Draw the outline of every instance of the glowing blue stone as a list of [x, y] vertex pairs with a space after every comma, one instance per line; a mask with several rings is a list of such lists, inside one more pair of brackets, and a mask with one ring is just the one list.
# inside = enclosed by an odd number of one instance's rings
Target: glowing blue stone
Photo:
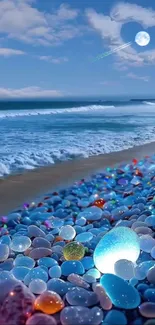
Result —
[[115, 274], [114, 266], [116, 262], [123, 259], [127, 259], [127, 260], [132, 262], [135, 263], [139, 256], [140, 252], [140, 246], [139, 239], [136, 233], [132, 230], [126, 227], [116, 227], [110, 231], [106, 234], [104, 236], [100, 241], [96, 247], [94, 253], [94, 257], [93, 255], [95, 265], [98, 270], [103, 273], [110, 273]]
[[125, 309], [134, 309], [138, 307], [141, 301], [139, 293], [137, 289], [136, 289], [126, 281], [117, 276], [113, 274], [107, 274], [103, 275], [100, 282], [104, 289], [106, 293], [115, 307]]
[[72, 226], [68, 225], [61, 227], [60, 234], [59, 232], [60, 237], [61, 237], [66, 240], [71, 240], [75, 237], [76, 233], [74, 228]]

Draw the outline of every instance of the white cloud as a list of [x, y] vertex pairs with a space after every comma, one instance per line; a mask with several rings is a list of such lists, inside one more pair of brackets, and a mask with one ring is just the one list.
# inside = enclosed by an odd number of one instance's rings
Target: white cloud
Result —
[[0, 88], [0, 98], [9, 98], [13, 99], [20, 98], [39, 98], [61, 97], [62, 95], [61, 91], [48, 89], [43, 89], [39, 87], [26, 87], [24, 88], [17, 89], [7, 88]]
[[8, 57], [13, 56], [25, 55], [26, 53], [20, 50], [17, 50], [9, 48], [0, 48], [0, 56]]
[[133, 73], [129, 73], [125, 76], [128, 78], [139, 80], [146, 82], [148, 82], [150, 78], [147, 76], [139, 76]]
[[76, 18], [78, 17], [78, 10], [72, 9], [68, 6], [63, 3], [56, 11], [48, 12], [39, 11], [35, 5], [36, 1], [30, 0], [0, 0], [0, 37], [1, 34], [13, 39], [21, 40], [28, 43], [45, 45], [44, 46], [61, 44], [64, 41], [72, 38], [81, 34], [80, 27], [77, 26]]
[[[104, 44], [112, 50], [117, 47], [125, 43], [121, 35], [121, 31], [124, 24], [130, 22], [135, 22], [139, 23], [146, 29], [155, 26], [155, 13], [152, 9], [144, 8], [140, 6], [128, 3], [121, 2], [113, 7], [111, 11], [109, 16], [95, 12], [97, 11], [90, 9], [86, 9], [86, 15], [90, 24], [101, 36], [104, 41]], [[155, 62], [155, 51], [146, 51], [139, 53], [134, 49], [131, 44], [131, 46], [124, 49], [120, 51], [115, 54], [118, 59], [118, 66], [122, 67], [121, 66], [125, 64], [136, 66], [141, 66], [144, 64], [151, 64]]]
[[61, 63], [68, 62], [68, 58], [65, 57], [55, 58], [51, 56], [42, 56], [38, 57], [40, 60], [48, 62], [55, 64], [60, 64]]

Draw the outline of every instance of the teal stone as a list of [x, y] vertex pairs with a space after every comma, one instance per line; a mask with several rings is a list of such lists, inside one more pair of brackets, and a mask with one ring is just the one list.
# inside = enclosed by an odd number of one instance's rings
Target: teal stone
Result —
[[32, 269], [35, 265], [35, 261], [31, 258], [27, 256], [21, 256], [17, 255], [16, 259], [14, 261], [14, 266], [17, 266], [15, 267], [19, 266], [28, 267], [26, 268]]
[[134, 287], [127, 282], [121, 278], [113, 274], [106, 274], [101, 277], [100, 283], [103, 287], [106, 293], [109, 297], [115, 307], [125, 309], [133, 309], [138, 307], [141, 301], [139, 293]]
[[52, 278], [60, 278], [62, 273], [61, 268], [59, 265], [58, 265], [51, 267], [49, 270], [49, 276]]
[[11, 272], [16, 279], [19, 280], [23, 281], [26, 275], [29, 273], [30, 269], [26, 267], [22, 266], [16, 266], [18, 267], [14, 267], [11, 271]]
[[66, 261], [62, 263], [61, 267], [62, 273], [62, 275], [67, 276], [71, 274], [72, 273], [78, 274], [79, 275], [83, 275], [85, 271], [83, 266], [81, 262], [79, 261]]
[[91, 276], [95, 278], [95, 279], [99, 279], [101, 275], [99, 271], [97, 269], [93, 268], [91, 269], [89, 269], [86, 273], [86, 274]]
[[140, 252], [140, 245], [139, 238], [136, 233], [132, 230], [126, 227], [116, 227], [104, 235], [102, 239], [99, 242], [95, 249], [94, 254], [93, 256], [95, 265], [98, 270], [103, 273], [111, 273], [115, 274], [115, 270], [114, 267], [116, 262], [120, 260], [126, 259], [134, 263], [136, 262], [139, 256]]
[[50, 257], [43, 257], [38, 260], [38, 265], [41, 266], [42, 266], [42, 265], [47, 267], [48, 268], [58, 265], [58, 262], [54, 259]]
[[11, 243], [10, 246], [11, 249], [16, 252], [23, 252], [27, 250], [31, 245], [31, 241], [29, 237], [25, 236], [17, 236], [19, 237], [15, 237], [13, 238]]
[[11, 242], [11, 239], [9, 235], [3, 235], [0, 239], [0, 244], [5, 244], [9, 246]]

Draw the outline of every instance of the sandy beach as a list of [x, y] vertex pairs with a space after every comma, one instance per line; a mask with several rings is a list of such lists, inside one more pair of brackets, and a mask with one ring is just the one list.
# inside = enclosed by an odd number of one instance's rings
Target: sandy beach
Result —
[[3, 215], [21, 207], [23, 203], [32, 201], [38, 198], [51, 191], [53, 191], [61, 187], [69, 186], [73, 182], [82, 178], [91, 176], [95, 172], [103, 170], [107, 166], [111, 167], [122, 162], [130, 162], [134, 158], [140, 159], [147, 155], [151, 155], [155, 153], [155, 142], [154, 142], [140, 146], [134, 147], [130, 149], [112, 153], [102, 155], [94, 156], [88, 158], [69, 161], [53, 165], [46, 167], [36, 169], [32, 171], [26, 172], [22, 174], [10, 176], [4, 179], [0, 179], [0, 214]]

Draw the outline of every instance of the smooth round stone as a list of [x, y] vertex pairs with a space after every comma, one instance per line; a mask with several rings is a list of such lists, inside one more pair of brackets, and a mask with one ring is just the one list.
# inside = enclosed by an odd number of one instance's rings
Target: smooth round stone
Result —
[[66, 299], [70, 305], [75, 306], [79, 306], [90, 307], [96, 305], [98, 302], [99, 301], [97, 295], [93, 292], [85, 290], [87, 289], [82, 288], [74, 287], [76, 288], [72, 288], [66, 295]]
[[73, 284], [78, 287], [83, 287], [81, 288], [89, 289], [90, 285], [84, 281], [82, 277], [76, 274], [73, 273], [69, 275], [67, 279], [67, 280]]
[[30, 257], [35, 260], [39, 259], [43, 257], [51, 256], [52, 252], [52, 250], [47, 248], [41, 247], [40, 248], [36, 248], [32, 249], [30, 253], [29, 252], [29, 257]]
[[146, 300], [150, 302], [154, 302], [155, 304], [155, 288], [148, 288], [150, 289], [146, 289], [143, 295], [145, 299]]
[[86, 274], [83, 275], [83, 280], [86, 281], [86, 282], [91, 284], [96, 283], [96, 278], [86, 273]]
[[47, 282], [47, 286], [48, 290], [53, 291], [54, 291], [60, 295], [60, 296], [64, 296], [71, 288], [75, 287], [75, 285], [69, 282], [65, 281], [62, 280], [57, 278], [58, 279], [51, 279]]
[[61, 237], [65, 240], [72, 240], [76, 235], [75, 229], [71, 226], [70, 225], [66, 225], [66, 226], [61, 227], [60, 234], [59, 232], [60, 237]]
[[123, 312], [116, 310], [112, 310], [108, 312], [104, 320], [104, 324], [113, 325], [119, 324], [120, 325], [127, 325], [128, 322], [126, 317]]
[[11, 249], [16, 252], [25, 252], [31, 245], [31, 241], [29, 237], [25, 236], [18, 236], [20, 237], [15, 237], [13, 238], [11, 243], [10, 246]]
[[104, 236], [97, 245], [95, 249], [94, 254], [93, 256], [95, 265], [98, 270], [103, 273], [115, 273], [114, 266], [117, 261], [124, 259], [126, 259], [134, 263], [135, 263], [139, 256], [140, 252], [140, 248], [139, 239], [135, 232], [132, 230], [126, 227], [116, 227], [104, 235]]
[[24, 281], [25, 285], [29, 285], [30, 282], [35, 279], [40, 279], [46, 282], [48, 281], [48, 275], [46, 271], [42, 268], [39, 266], [40, 267], [36, 267], [30, 270], [28, 274], [25, 276]]
[[84, 232], [82, 233], [77, 235], [76, 237], [76, 241], [79, 242], [83, 243], [91, 241], [92, 237], [93, 239], [93, 234], [90, 232]]
[[47, 290], [47, 286], [46, 282], [40, 279], [36, 279], [32, 280], [29, 284], [29, 289], [30, 289], [32, 293], [36, 294], [40, 294]]
[[49, 269], [49, 276], [52, 278], [60, 278], [62, 273], [61, 271], [61, 267], [58, 265], [56, 265], [52, 267]]
[[151, 268], [155, 266], [155, 261], [145, 261], [141, 263], [136, 267], [135, 266], [134, 272], [135, 276], [138, 280], [142, 280], [146, 278], [148, 272]]
[[60, 311], [64, 308], [64, 303], [60, 296], [55, 292], [51, 291], [45, 291], [40, 296], [39, 295], [35, 301], [35, 305], [34, 306], [36, 310], [39, 310], [46, 314], [54, 314]]
[[133, 223], [131, 228], [134, 230], [137, 228], [142, 227], [147, 227], [148, 229], [148, 225], [144, 222], [140, 221], [137, 221]]
[[100, 282], [104, 289], [106, 293], [109, 297], [115, 307], [125, 309], [133, 309], [138, 307], [140, 303], [140, 296], [137, 290], [132, 286], [124, 280], [117, 276], [113, 274], [107, 274], [103, 275], [100, 281]]
[[92, 257], [90, 256], [84, 256], [86, 257], [82, 258], [81, 262], [83, 265], [86, 271], [87, 270], [88, 270], [94, 267], [94, 261]]
[[149, 235], [142, 235], [140, 238], [140, 246], [141, 250], [145, 252], [150, 253], [152, 249], [155, 245], [155, 239], [153, 238]]
[[16, 266], [18, 267], [14, 267], [11, 271], [11, 272], [16, 279], [19, 280], [23, 281], [26, 275], [29, 273], [30, 269], [26, 267], [22, 266]]
[[135, 230], [136, 233], [139, 234], [144, 234], [144, 235], [148, 234], [152, 234], [152, 230], [150, 228], [146, 227], [137, 227]]
[[16, 267], [23, 266], [21, 267], [26, 267], [30, 269], [32, 269], [35, 265], [35, 261], [31, 258], [27, 256], [19, 256], [17, 255], [16, 259], [14, 261], [14, 266]]
[[40, 237], [36, 237], [33, 241], [32, 243], [33, 247], [38, 248], [42, 247], [47, 248], [49, 248], [50, 250], [51, 246], [51, 245], [49, 241], [44, 238]]
[[112, 303], [110, 299], [107, 295], [103, 287], [98, 283], [94, 283], [92, 286], [93, 291], [95, 292], [98, 297], [100, 304], [102, 308], [102, 309], [107, 311], [111, 309], [112, 309]]
[[54, 258], [48, 257], [43, 257], [38, 260], [38, 265], [41, 266], [46, 266], [48, 268], [58, 265], [58, 263]]
[[75, 241], [72, 242], [67, 244], [63, 249], [63, 255], [66, 261], [67, 260], [81, 260], [85, 254], [85, 249], [83, 245]]
[[28, 235], [30, 238], [37, 237], [45, 237], [45, 233], [38, 227], [35, 225], [30, 225], [28, 228]]
[[78, 219], [77, 219], [75, 223], [76, 225], [83, 226], [85, 225], [87, 221], [86, 218], [82, 217]]
[[86, 274], [91, 276], [95, 278], [95, 279], [99, 279], [101, 275], [99, 271], [97, 269], [93, 268], [91, 269], [89, 269], [86, 273]]
[[44, 314], [41, 313], [37, 313], [35, 314], [29, 318], [28, 319], [26, 323], [26, 325], [43, 325], [41, 324], [46, 325], [57, 325], [56, 320], [55, 321], [54, 317]]
[[151, 268], [150, 268], [147, 274], [147, 279], [151, 284], [155, 284], [155, 266]]
[[149, 302], [144, 302], [146, 303], [142, 303], [139, 307], [139, 311], [142, 316], [148, 318], [155, 318], [155, 303]]
[[103, 212], [102, 209], [95, 206], [91, 206], [93, 207], [90, 207], [86, 209], [78, 214], [78, 218], [84, 217], [86, 220], [93, 221], [100, 220], [102, 216]]
[[129, 280], [133, 278], [134, 276], [134, 264], [130, 261], [123, 259], [124, 260], [120, 260], [116, 262], [114, 266], [115, 274], [120, 277], [124, 279], [125, 280]]
[[71, 307], [66, 307], [61, 311], [60, 316], [60, 320], [62, 325], [72, 325], [76, 324], [77, 325], [100, 325], [103, 319], [103, 314], [102, 310], [98, 307], [94, 307], [91, 309], [81, 306], [73, 306]]
[[7, 259], [9, 255], [9, 246], [5, 244], [0, 244], [0, 262], [4, 262], [3, 261], [7, 260]]
[[84, 268], [81, 262], [79, 261], [73, 260], [75, 261], [67, 261], [63, 262], [61, 266], [62, 274], [62, 275], [67, 276], [71, 274], [72, 273], [78, 274], [79, 275], [83, 275], [85, 270], [84, 269]]

